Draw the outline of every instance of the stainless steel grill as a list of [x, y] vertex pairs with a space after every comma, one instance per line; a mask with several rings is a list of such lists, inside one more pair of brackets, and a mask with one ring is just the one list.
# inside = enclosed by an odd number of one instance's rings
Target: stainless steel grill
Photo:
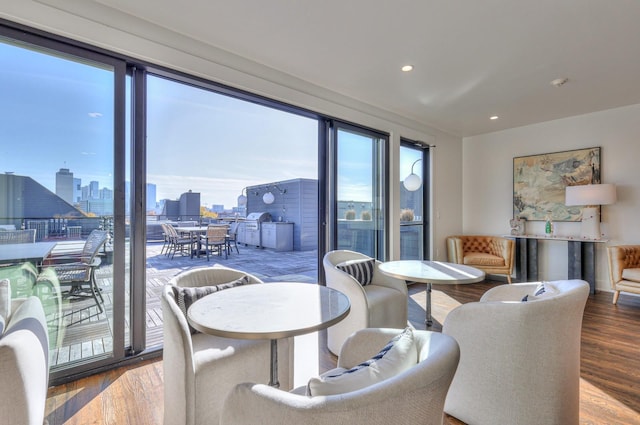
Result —
[[260, 247], [262, 246], [261, 235], [261, 222], [268, 222], [272, 221], [271, 216], [268, 212], [255, 212], [247, 215], [245, 222], [245, 239], [244, 243], [248, 245], [254, 245]]

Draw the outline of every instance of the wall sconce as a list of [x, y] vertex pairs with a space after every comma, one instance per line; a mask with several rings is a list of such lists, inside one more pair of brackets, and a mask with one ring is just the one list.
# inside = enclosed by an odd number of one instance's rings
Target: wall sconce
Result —
[[245, 206], [247, 203], [247, 196], [242, 193], [246, 193], [246, 187], [242, 189], [241, 194], [242, 195], [238, 196], [237, 201], [238, 206]]
[[411, 169], [411, 174], [404, 179], [403, 184], [405, 188], [409, 191], [415, 191], [419, 189], [422, 183], [421, 179], [418, 175], [414, 173], [414, 167], [416, 163], [422, 160], [422, 157], [413, 162]]
[[271, 191], [269, 191], [264, 194], [262, 199], [265, 204], [269, 205], [273, 203], [275, 199], [275, 197]]
[[597, 240], [601, 239], [599, 206], [612, 204], [616, 202], [616, 192], [615, 185], [611, 184], [587, 184], [589, 185], [567, 186], [565, 196], [565, 205], [570, 206], [585, 206], [582, 210], [581, 233], [581, 237], [585, 239]]

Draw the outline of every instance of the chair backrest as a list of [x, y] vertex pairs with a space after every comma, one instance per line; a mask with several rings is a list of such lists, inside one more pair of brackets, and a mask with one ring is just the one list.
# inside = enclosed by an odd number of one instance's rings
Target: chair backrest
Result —
[[239, 224], [238, 222], [232, 222], [229, 227], [228, 232], [229, 235], [232, 239], [236, 237], [237, 233], [237, 229]]
[[102, 245], [107, 241], [108, 232], [104, 230], [93, 230], [90, 234], [85, 242], [81, 256], [81, 261], [90, 264], [93, 260], [93, 259], [97, 254]]
[[[448, 388], [455, 373], [460, 354], [456, 341], [447, 335], [428, 331], [413, 331], [418, 351], [418, 361], [416, 365], [395, 376], [359, 390], [335, 395], [309, 397], [298, 392], [290, 393], [262, 384], [243, 383], [236, 386], [226, 399], [220, 423], [224, 425], [246, 425], [258, 423], [268, 423], [288, 425], [310, 423], [317, 425], [330, 425], [338, 423], [347, 423], [355, 425], [391, 423], [441, 425], [443, 420], [443, 408]], [[371, 357], [401, 330], [395, 329], [365, 328], [351, 335], [344, 344], [338, 362], [346, 366], [355, 366]]]
[[30, 243], [34, 243], [36, 238], [36, 229], [28, 229], [26, 230], [9, 230], [0, 232], [0, 244], [7, 244]]
[[[544, 283], [555, 289], [544, 296], [523, 302], [523, 297], [534, 293], [540, 283], [520, 283], [496, 286], [485, 293], [479, 302], [466, 303], [450, 311], [443, 324], [443, 333], [450, 335], [458, 341], [461, 352], [461, 361], [448, 393], [445, 411], [462, 421], [480, 424], [516, 423], [521, 424], [577, 424], [579, 413], [580, 343], [583, 312], [589, 293], [589, 284], [581, 280], [566, 280]], [[524, 387], [527, 394], [516, 398], [513, 394], [521, 394]]]
[[219, 225], [208, 225], [206, 233], [208, 243], [221, 243], [225, 241], [227, 235], [228, 227]]

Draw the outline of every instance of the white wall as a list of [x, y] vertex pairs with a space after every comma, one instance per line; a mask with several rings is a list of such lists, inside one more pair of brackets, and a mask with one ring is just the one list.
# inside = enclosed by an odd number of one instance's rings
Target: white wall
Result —
[[[601, 179], [603, 183], [613, 183], [617, 185], [617, 204], [602, 207], [601, 228], [609, 242], [597, 246], [596, 285], [598, 289], [610, 290], [605, 245], [640, 244], [640, 227], [636, 221], [640, 216], [640, 105], [624, 107], [467, 138], [463, 139], [463, 232], [470, 234], [509, 234], [509, 221], [512, 217], [513, 157], [601, 146]], [[540, 279], [547, 280], [566, 278], [566, 242], [542, 242], [540, 249]], [[556, 226], [556, 235], [578, 236], [580, 232], [580, 223], [558, 222]], [[528, 222], [527, 233], [544, 234], [543, 222]]]
[[[357, 101], [306, 82], [286, 74], [218, 49], [201, 41], [191, 39], [93, 1], [41, 0], [22, 0], [3, 3], [0, 17], [9, 20], [173, 69], [221, 83], [317, 112], [389, 133], [391, 137], [390, 167], [391, 183], [390, 202], [399, 206], [399, 183], [401, 171], [405, 177], [409, 170], [398, 170], [400, 136], [437, 145], [433, 153], [432, 180], [434, 188], [432, 196], [432, 210], [440, 212], [439, 218], [435, 217], [433, 243], [441, 259], [445, 259], [444, 240], [447, 234], [460, 232], [462, 227], [461, 200], [462, 185], [461, 170], [462, 140], [426, 125]], [[392, 234], [391, 259], [399, 259], [399, 231]], [[391, 229], [399, 229], [399, 208], [391, 208]]]

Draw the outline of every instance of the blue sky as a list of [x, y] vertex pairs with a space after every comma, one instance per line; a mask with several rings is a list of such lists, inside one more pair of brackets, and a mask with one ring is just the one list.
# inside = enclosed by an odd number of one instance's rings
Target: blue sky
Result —
[[[190, 86], [151, 76], [148, 80], [147, 179], [157, 187], [157, 199], [177, 199], [181, 193], [191, 190], [200, 193], [203, 205], [224, 204], [227, 209], [233, 207], [243, 187], [298, 178], [317, 179], [317, 121], [257, 105]], [[55, 173], [61, 168], [67, 168], [86, 185], [91, 181], [98, 181], [101, 187], [112, 189], [113, 149], [113, 78], [110, 70], [82, 61], [42, 54], [32, 50], [0, 43], [0, 171], [30, 176], [55, 192]], [[340, 146], [339, 199], [369, 202], [370, 198], [371, 159], [369, 139], [349, 133], [342, 133]], [[411, 168], [410, 161], [400, 168], [407, 176]]]

